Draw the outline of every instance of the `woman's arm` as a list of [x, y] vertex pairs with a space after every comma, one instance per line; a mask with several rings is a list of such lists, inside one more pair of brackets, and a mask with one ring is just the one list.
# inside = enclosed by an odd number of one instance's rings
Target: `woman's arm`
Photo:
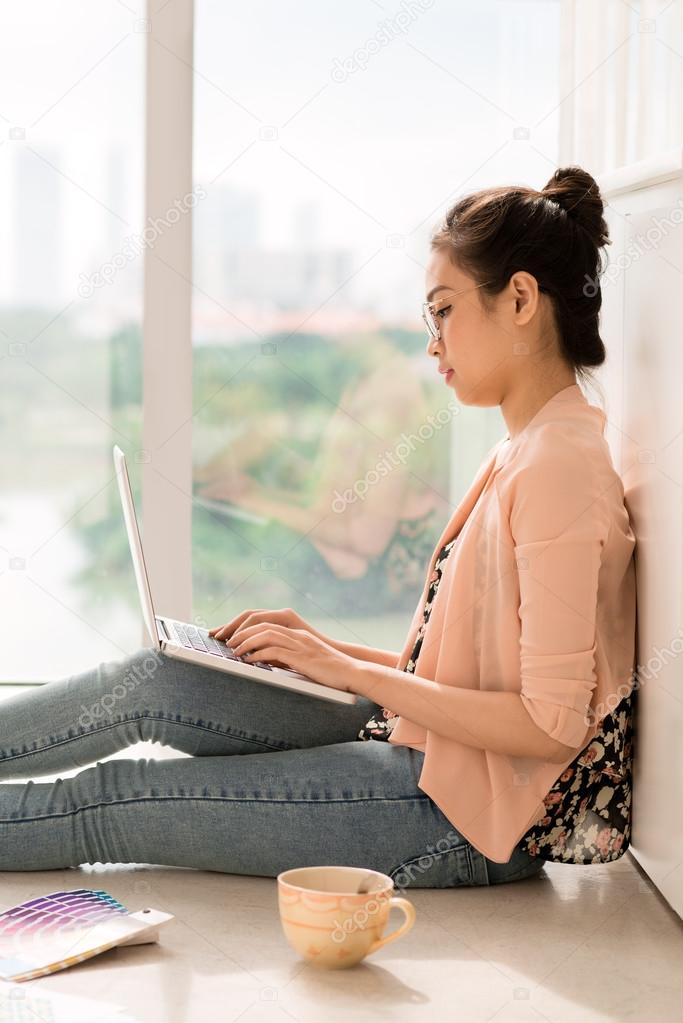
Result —
[[305, 628], [320, 639], [340, 652], [359, 661], [366, 663], [372, 663], [394, 668], [398, 661], [400, 655], [391, 651], [369, 647], [365, 645], [348, 643], [336, 640], [314, 628], [306, 621]]
[[352, 676], [349, 680], [352, 691], [392, 710], [397, 714], [437, 734], [475, 748], [513, 756], [537, 758], [563, 764], [580, 752], [552, 738], [532, 720], [518, 693], [471, 690], [436, 682], [378, 663], [371, 665], [357, 660], [352, 668]]
[[359, 645], [337, 641], [318, 633], [319, 637], [339, 651], [351, 657], [364, 662], [377, 664], [392, 668], [397, 664], [400, 654], [387, 650], [374, 648], [363, 645]]

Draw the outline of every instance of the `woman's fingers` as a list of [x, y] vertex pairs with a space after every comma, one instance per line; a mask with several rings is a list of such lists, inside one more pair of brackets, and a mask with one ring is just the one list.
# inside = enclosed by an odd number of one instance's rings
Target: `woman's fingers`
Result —
[[247, 654], [255, 655], [264, 644], [272, 645], [277, 644], [282, 649], [295, 649], [297, 645], [296, 638], [288, 634], [293, 630], [288, 630], [284, 627], [271, 624], [265, 628], [259, 625], [254, 625], [244, 629], [237, 642], [233, 647], [233, 651], [239, 656]]
[[209, 630], [209, 635], [218, 639], [224, 639], [231, 627], [232, 622], [228, 624], [214, 628]]
[[225, 625], [209, 630], [209, 635], [221, 640], [230, 639], [240, 628], [268, 622], [274, 624], [286, 624], [289, 610], [276, 610], [258, 609], [245, 611]]
[[221, 640], [229, 639], [233, 632], [254, 612], [246, 611], [231, 620], [227, 623], [209, 630], [209, 635]]

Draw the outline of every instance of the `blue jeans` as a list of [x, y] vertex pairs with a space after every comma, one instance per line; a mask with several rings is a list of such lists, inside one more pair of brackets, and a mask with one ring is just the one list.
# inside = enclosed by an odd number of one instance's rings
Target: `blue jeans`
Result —
[[[29, 871], [76, 867], [83, 863], [150, 863], [271, 877], [293, 866], [332, 864], [363, 866], [391, 875], [397, 888], [495, 884], [524, 878], [540, 871], [544, 861], [517, 850], [507, 864], [494, 863], [468, 843], [417, 784], [424, 754], [382, 741], [357, 741], [357, 732], [378, 706], [360, 696], [356, 705], [336, 704], [173, 659], [150, 646], [130, 656], [27, 691], [0, 702], [0, 871]], [[71, 778], [42, 782], [7, 782], [81, 767], [140, 741], [156, 741], [192, 756], [167, 759], [114, 759], [88, 767]]]

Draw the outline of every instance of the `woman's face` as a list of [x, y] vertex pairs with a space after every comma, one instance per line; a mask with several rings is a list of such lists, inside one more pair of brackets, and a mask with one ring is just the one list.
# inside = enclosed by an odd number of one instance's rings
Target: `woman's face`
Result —
[[427, 268], [424, 297], [431, 302], [441, 336], [439, 342], [428, 336], [427, 353], [433, 357], [436, 368], [453, 370], [444, 380], [463, 404], [481, 406], [499, 404], [511, 382], [512, 374], [519, 369], [513, 356], [524, 350], [524, 344], [520, 349], [519, 309], [512, 291], [508, 288], [495, 298], [491, 311], [484, 310], [475, 281], [452, 263], [446, 249], [437, 249], [432, 252]]

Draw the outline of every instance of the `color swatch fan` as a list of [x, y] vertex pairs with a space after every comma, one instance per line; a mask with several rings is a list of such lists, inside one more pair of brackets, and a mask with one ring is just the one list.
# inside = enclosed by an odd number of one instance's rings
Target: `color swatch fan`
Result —
[[149, 908], [130, 914], [124, 906], [104, 891], [77, 889], [51, 893], [15, 906], [0, 914], [0, 978], [12, 981], [22, 981], [61, 970], [116, 946], [158, 941], [158, 928], [174, 918], [170, 915]]

